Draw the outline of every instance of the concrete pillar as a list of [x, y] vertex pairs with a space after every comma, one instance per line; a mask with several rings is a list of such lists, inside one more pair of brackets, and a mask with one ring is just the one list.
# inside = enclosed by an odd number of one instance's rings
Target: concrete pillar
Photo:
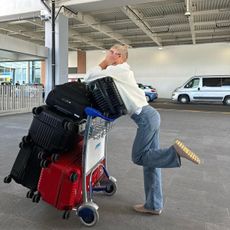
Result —
[[86, 73], [86, 52], [84, 51], [78, 51], [77, 62], [77, 73], [80, 74]]
[[55, 79], [56, 85], [61, 84], [68, 82], [68, 19], [67, 17], [62, 15], [60, 13], [56, 21], [56, 28], [55, 26], [56, 34], [56, 60], [56, 81]]
[[30, 61], [28, 61], [27, 64], [27, 69], [26, 78], [25, 81], [24, 79], [25, 83], [30, 83]]
[[51, 21], [46, 21], [45, 24], [45, 45], [48, 49], [48, 57], [45, 61], [45, 94], [47, 97], [47, 95], [52, 88], [52, 30]]
[[45, 61], [41, 61], [41, 73], [40, 71], [41, 78], [41, 82], [44, 86], [46, 82], [45, 83], [46, 79], [45, 72], [46, 72], [46, 68]]
[[[64, 16], [60, 13], [56, 20], [55, 25], [55, 57], [56, 61], [55, 74], [55, 85], [62, 84], [68, 81], [68, 18]], [[46, 63], [46, 67], [45, 88], [46, 96], [48, 93], [52, 88], [52, 34], [52, 30], [51, 21], [46, 21], [45, 26], [45, 46], [49, 49], [48, 52], [48, 57], [45, 62]]]

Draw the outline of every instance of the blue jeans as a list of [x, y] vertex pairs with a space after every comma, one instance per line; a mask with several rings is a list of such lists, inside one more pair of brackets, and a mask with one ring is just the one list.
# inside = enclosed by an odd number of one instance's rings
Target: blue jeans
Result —
[[161, 172], [161, 168], [169, 168], [180, 167], [181, 163], [180, 158], [177, 154], [173, 146], [164, 149], [160, 149], [159, 139], [160, 121], [160, 116], [158, 112], [151, 106], [148, 105], [143, 107], [140, 115], [134, 114], [130, 117], [134, 120], [138, 127], [132, 150], [132, 159], [135, 164], [143, 166], [145, 196], [146, 200], [144, 206], [145, 208], [149, 209], [158, 210], [163, 208], [163, 198], [162, 189]]

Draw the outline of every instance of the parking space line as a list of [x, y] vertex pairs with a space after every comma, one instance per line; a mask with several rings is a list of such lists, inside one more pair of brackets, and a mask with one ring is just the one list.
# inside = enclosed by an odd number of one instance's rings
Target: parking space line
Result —
[[219, 111], [221, 112], [215, 111], [211, 111], [197, 110], [188, 110], [174, 109], [159, 108], [154, 108], [158, 110], [163, 110], [168, 111], [168, 110], [172, 111], [185, 112], [190, 112], [197, 113], [199, 112], [204, 113], [208, 113], [219, 114], [230, 115], [230, 112], [225, 112]]

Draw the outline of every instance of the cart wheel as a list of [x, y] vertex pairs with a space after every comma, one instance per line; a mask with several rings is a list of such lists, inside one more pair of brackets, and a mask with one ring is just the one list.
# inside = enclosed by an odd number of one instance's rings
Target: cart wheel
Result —
[[81, 223], [82, 223], [86, 226], [90, 227], [94, 225], [98, 222], [99, 218], [99, 216], [98, 211], [93, 207], [89, 206], [85, 207], [83, 206], [79, 208], [78, 213]]
[[66, 210], [66, 212], [65, 210], [62, 216], [62, 219], [66, 219], [65, 220], [69, 219], [70, 215], [70, 210]]
[[51, 157], [51, 161], [54, 162], [58, 161], [60, 155], [58, 154], [52, 154]]
[[77, 180], [78, 176], [74, 171], [73, 173], [71, 173], [70, 177], [70, 181], [73, 182], [75, 182]]
[[33, 199], [34, 194], [35, 193], [31, 190], [27, 192], [26, 197], [31, 199], [32, 197]]
[[40, 194], [35, 194], [32, 199], [32, 202], [37, 203], [40, 201]]
[[10, 175], [6, 176], [4, 179], [4, 183], [10, 183], [12, 179]]
[[105, 190], [105, 194], [109, 196], [111, 196], [115, 194], [117, 190], [117, 186], [116, 179], [114, 178], [109, 178], [109, 180], [106, 185]]
[[45, 154], [46, 154], [44, 150], [41, 150], [38, 154], [38, 159], [44, 160], [43, 159], [45, 158]]

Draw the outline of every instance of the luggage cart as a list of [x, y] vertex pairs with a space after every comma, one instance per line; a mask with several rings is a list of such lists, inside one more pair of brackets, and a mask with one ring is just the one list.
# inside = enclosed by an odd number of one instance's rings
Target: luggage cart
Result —
[[[114, 124], [115, 120], [104, 116], [98, 111], [90, 107], [86, 107], [85, 111], [87, 115], [87, 119], [85, 128], [83, 149], [82, 158], [82, 190], [83, 202], [76, 210], [77, 215], [79, 216], [80, 220], [84, 225], [89, 226], [93, 226], [98, 222], [99, 218], [98, 210], [98, 206], [93, 200], [93, 192], [103, 191], [106, 194], [111, 196], [115, 193], [117, 189], [117, 185], [115, 177], [110, 176], [107, 170], [107, 161], [106, 157], [107, 143], [107, 134]], [[102, 167], [105, 177], [97, 186], [92, 186], [92, 177], [94, 170], [101, 166]], [[89, 184], [87, 178], [89, 175]]]

